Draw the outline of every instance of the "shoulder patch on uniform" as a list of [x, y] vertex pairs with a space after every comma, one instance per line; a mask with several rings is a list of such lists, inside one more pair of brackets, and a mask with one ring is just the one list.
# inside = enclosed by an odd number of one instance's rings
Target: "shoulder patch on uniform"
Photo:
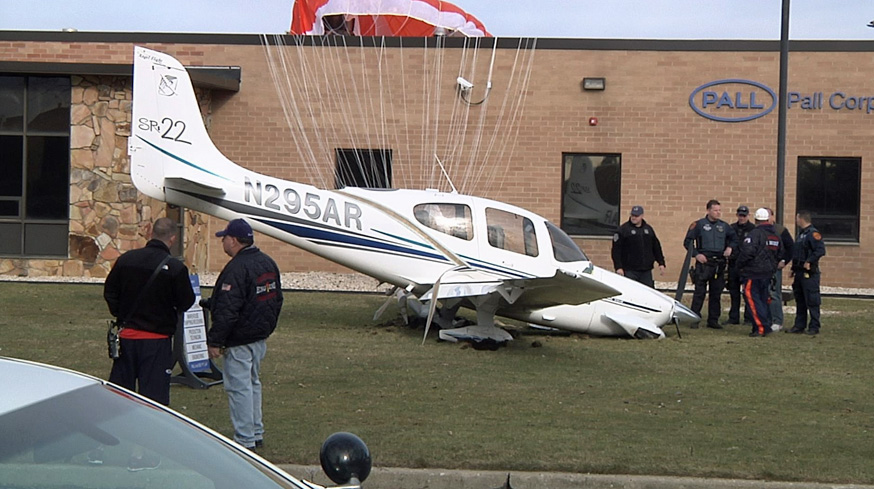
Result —
[[690, 224], [689, 229], [689, 230], [693, 230], [696, 226], [697, 225], [697, 221], [694, 221]]
[[822, 239], [822, 235], [818, 232], [813, 232], [812, 235], [813, 238], [818, 241]]

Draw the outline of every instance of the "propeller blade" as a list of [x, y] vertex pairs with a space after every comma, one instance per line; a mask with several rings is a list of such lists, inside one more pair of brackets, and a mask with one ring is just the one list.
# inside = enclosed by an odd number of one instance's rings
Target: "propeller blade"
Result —
[[374, 315], [373, 320], [376, 321], [384, 312], [393, 299], [396, 300], [395, 294], [399, 287], [395, 286], [388, 292], [388, 297], [386, 301], [377, 310]]

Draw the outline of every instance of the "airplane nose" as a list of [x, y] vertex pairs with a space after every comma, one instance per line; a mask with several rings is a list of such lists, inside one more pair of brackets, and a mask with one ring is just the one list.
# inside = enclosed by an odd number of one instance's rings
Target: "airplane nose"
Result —
[[678, 301], [674, 301], [674, 306], [672, 315], [672, 319], [676, 319], [681, 324], [688, 324], [700, 322], [701, 317], [690, 309]]

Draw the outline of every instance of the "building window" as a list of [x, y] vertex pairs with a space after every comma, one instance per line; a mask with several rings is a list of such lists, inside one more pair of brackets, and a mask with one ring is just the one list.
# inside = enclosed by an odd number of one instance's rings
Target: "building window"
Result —
[[339, 189], [345, 187], [382, 188], [391, 188], [392, 182], [392, 169], [391, 165], [392, 151], [383, 149], [336, 149], [336, 158], [335, 186]]
[[621, 171], [621, 154], [594, 154], [564, 153], [563, 158], [561, 229], [572, 235], [611, 236], [619, 224], [619, 210]]
[[813, 223], [827, 241], [859, 242], [860, 214], [861, 158], [845, 157], [798, 157], [796, 209], [811, 211]]
[[68, 251], [70, 164], [70, 104], [71, 83], [69, 77], [0, 76], [0, 256], [52, 257], [67, 257]]

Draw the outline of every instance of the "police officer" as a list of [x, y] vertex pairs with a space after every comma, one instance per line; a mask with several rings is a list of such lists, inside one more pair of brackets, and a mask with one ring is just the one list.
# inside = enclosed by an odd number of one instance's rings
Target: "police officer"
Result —
[[737, 267], [742, 279], [746, 308], [750, 313], [753, 320], [751, 337], [768, 336], [772, 331], [772, 325], [769, 305], [770, 293], [770, 285], [778, 264], [783, 255], [782, 241], [770, 220], [771, 215], [767, 209], [761, 208], [755, 212], [756, 226], [741, 243], [737, 261]]
[[[739, 252], [739, 246], [733, 249], [728, 261], [728, 290], [730, 297], [730, 307], [728, 320], [723, 324], [740, 324], [741, 280], [737, 264], [737, 260]], [[736, 215], [738, 220], [730, 225], [737, 235], [738, 243], [742, 243], [746, 237], [756, 226], [749, 219], [749, 210], [748, 206], [742, 205], [737, 208]], [[744, 322], [752, 322], [751, 315], [745, 307], [744, 316]]]
[[[707, 212], [706, 216], [690, 225], [684, 241], [684, 246], [696, 260], [695, 269], [693, 276], [695, 287], [691, 308], [699, 316], [709, 287], [709, 295], [707, 327], [715, 329], [723, 329], [719, 322], [719, 318], [721, 311], [721, 292], [725, 285], [725, 274], [726, 260], [737, 246], [737, 237], [730, 225], [721, 219], [721, 205], [718, 200], [712, 199], [706, 204]], [[697, 324], [692, 326], [697, 329]]]
[[[809, 336], [818, 334], [821, 326], [820, 319], [820, 304], [821, 306], [819, 261], [826, 253], [825, 246], [822, 240], [822, 236], [811, 223], [811, 217], [809, 211], [799, 211], [796, 216], [796, 228], [798, 232], [793, 248], [793, 257], [791, 275], [794, 279], [792, 286], [797, 309], [794, 326], [787, 332], [796, 334], [806, 332]], [[808, 325], [808, 313], [811, 319]]]
[[780, 237], [784, 251], [783, 255], [778, 263], [777, 270], [771, 283], [770, 304], [770, 309], [773, 331], [778, 331], [782, 328], [784, 320], [783, 307], [782, 286], [783, 280], [783, 269], [792, 262], [794, 244], [794, 240], [789, 230], [781, 224], [776, 222], [775, 214], [771, 208], [766, 207], [770, 215], [770, 221], [774, 226]]
[[629, 220], [621, 225], [613, 237], [612, 258], [616, 273], [654, 288], [652, 272], [654, 262], [658, 263], [660, 275], [664, 275], [665, 261], [660, 242], [656, 235], [654, 230], [643, 218], [644, 210], [642, 206], [633, 206]]

